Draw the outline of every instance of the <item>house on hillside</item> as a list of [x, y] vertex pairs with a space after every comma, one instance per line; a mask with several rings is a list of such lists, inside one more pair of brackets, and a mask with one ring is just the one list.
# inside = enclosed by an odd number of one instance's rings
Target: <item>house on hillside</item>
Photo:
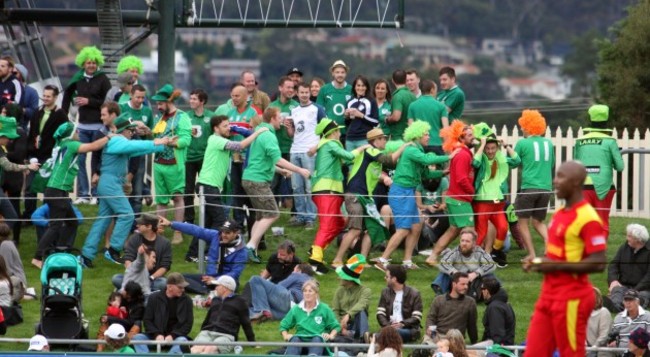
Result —
[[212, 90], [219, 91], [229, 91], [232, 84], [239, 81], [242, 71], [247, 70], [251, 71], [255, 74], [256, 78], [259, 78], [261, 74], [261, 61], [258, 59], [212, 59], [207, 65], [207, 73], [209, 77], [209, 82]]
[[503, 78], [499, 80], [499, 84], [503, 90], [506, 98], [513, 100], [534, 97], [541, 97], [553, 100], [565, 100], [571, 93], [572, 80], [559, 77], [560, 76], [538, 75], [533, 77], [523, 78]]

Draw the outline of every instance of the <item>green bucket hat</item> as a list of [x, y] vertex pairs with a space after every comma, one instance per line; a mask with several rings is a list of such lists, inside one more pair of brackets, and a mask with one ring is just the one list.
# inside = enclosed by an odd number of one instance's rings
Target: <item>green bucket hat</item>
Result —
[[473, 126], [473, 132], [474, 136], [477, 140], [481, 140], [483, 137], [487, 137], [488, 141], [489, 140], [491, 139], [496, 140], [496, 135], [492, 129], [488, 124], [484, 122], [479, 122], [481, 123], [475, 124]]
[[339, 267], [335, 270], [341, 279], [354, 282], [361, 285], [360, 277], [366, 263], [366, 260], [364, 256], [360, 254], [356, 254], [349, 258], [345, 265]]
[[160, 102], [164, 102], [168, 101], [172, 94], [174, 90], [174, 87], [170, 84], [166, 84], [158, 90], [155, 95], [151, 97], [152, 101]]
[[591, 122], [608, 122], [609, 108], [607, 105], [603, 105], [597, 104], [598, 105], [594, 105], [589, 108], [588, 113], [590, 117]]
[[122, 132], [126, 129], [137, 127], [137, 123], [134, 122], [129, 114], [130, 113], [123, 113], [114, 120], [114, 124], [116, 128], [116, 133], [119, 133], [118, 134]]
[[315, 130], [315, 134], [319, 136], [325, 137], [332, 133], [334, 130], [345, 128], [344, 126], [340, 126], [334, 121], [328, 118], [323, 118], [318, 124]]
[[4, 136], [10, 139], [15, 139], [19, 137], [17, 133], [17, 123], [15, 118], [11, 117], [0, 116], [0, 137]]

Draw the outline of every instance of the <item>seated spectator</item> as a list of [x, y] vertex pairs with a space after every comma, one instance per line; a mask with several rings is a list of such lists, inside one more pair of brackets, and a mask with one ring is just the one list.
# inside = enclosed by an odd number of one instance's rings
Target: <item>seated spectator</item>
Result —
[[[464, 272], [455, 272], [452, 276], [451, 290], [446, 294], [436, 296], [430, 307], [425, 324], [426, 334], [423, 342], [427, 344], [433, 344], [437, 338], [437, 334], [445, 334], [452, 329], [457, 329], [464, 335], [466, 331], [472, 344], [478, 340], [477, 319], [477, 309], [475, 300], [467, 295], [469, 280], [468, 274]], [[437, 326], [432, 330], [430, 326]]]
[[120, 318], [121, 319], [125, 319], [128, 315], [126, 308], [122, 304], [122, 295], [118, 292], [114, 292], [109, 295], [108, 301], [108, 305], [106, 311], [106, 315], [112, 317]]
[[465, 338], [463, 333], [457, 329], [452, 329], [446, 332], [445, 337], [449, 342], [449, 352], [452, 356], [457, 357], [477, 357], [480, 355], [474, 350], [469, 351], [466, 349]]
[[[40, 241], [42, 236], [44, 235], [49, 225], [50, 213], [49, 205], [46, 202], [33, 212], [31, 216], [31, 220], [36, 229], [37, 241]], [[77, 207], [73, 205], [72, 208], [75, 214], [78, 219], [78, 225], [81, 225], [83, 222], [83, 215]], [[69, 237], [69, 241], [74, 242], [76, 238], [76, 230], [73, 236]]]
[[[454, 249], [446, 249], [441, 255], [438, 267], [440, 272], [432, 284], [432, 289], [438, 294], [446, 294], [449, 290], [450, 276], [457, 272], [462, 272], [468, 274], [470, 284], [478, 288], [482, 278], [486, 276], [491, 276], [496, 269], [496, 265], [491, 256], [482, 248], [476, 244], [477, 235], [473, 228], [464, 228], [460, 234], [460, 244]], [[481, 296], [472, 296], [478, 300]], [[469, 291], [473, 293], [481, 293], [477, 291]]]
[[[189, 285], [180, 273], [170, 273], [166, 282], [166, 289], [154, 293], [149, 296], [145, 310], [143, 322], [145, 332], [135, 335], [133, 341], [146, 341], [150, 340], [172, 342], [188, 341], [188, 336], [191, 331], [193, 323], [193, 306], [192, 301], [189, 296], [185, 294], [185, 288]], [[135, 349], [137, 353], [148, 353], [149, 349], [148, 345], [135, 345]], [[182, 353], [180, 345], [172, 345], [169, 353]]]
[[156, 252], [143, 244], [138, 249], [138, 253], [136, 258], [127, 268], [125, 272], [120, 290], [123, 290], [127, 283], [133, 281], [137, 283], [138, 285], [143, 287], [143, 294], [146, 296], [151, 293], [151, 283], [152, 279], [150, 273], [156, 271]]
[[416, 289], [405, 284], [407, 277], [407, 271], [405, 267], [395, 264], [391, 264], [386, 268], [385, 278], [387, 287], [382, 290], [378, 306], [376, 315], [379, 325], [383, 328], [390, 327], [397, 331], [401, 337], [402, 341], [406, 343], [420, 339], [420, 328], [422, 317], [423, 306], [420, 292]]
[[[595, 306], [589, 318], [587, 328], [587, 344], [591, 347], [603, 347], [607, 346], [607, 340], [612, 324], [612, 317], [610, 312], [607, 308], [603, 307], [603, 298], [599, 289], [594, 286]], [[606, 357], [613, 356], [613, 353], [601, 352], [592, 352], [587, 353], [587, 357]]]
[[125, 328], [120, 324], [115, 323], [109, 326], [104, 335], [106, 343], [110, 350], [115, 353], [122, 354], [134, 354], [135, 350], [129, 346], [130, 342], [130, 339], [126, 332]]
[[418, 241], [418, 250], [423, 251], [431, 248], [449, 227], [449, 218], [446, 212], [446, 204], [442, 198], [446, 195], [449, 184], [448, 178], [445, 176], [434, 179], [423, 179], [421, 184], [416, 187], [416, 203], [421, 212], [421, 215], [424, 222], [420, 238]]
[[4, 223], [0, 223], [0, 257], [2, 257], [6, 263], [7, 271], [12, 283], [13, 293], [13, 301], [19, 301], [23, 298], [22, 294], [27, 288], [26, 275], [25, 277], [24, 267], [18, 251], [14, 243], [11, 239], [11, 234], [12, 232], [9, 226]]
[[[276, 285], [290, 276], [295, 271], [295, 267], [302, 262], [295, 254], [295, 246], [293, 242], [289, 240], [284, 240], [277, 248], [276, 253], [272, 254], [269, 259], [264, 270], [259, 275], [260, 278], [264, 280], [268, 280]], [[252, 303], [251, 292], [249, 282], [243, 286], [242, 297], [247, 301], [249, 305]], [[298, 290], [300, 290], [302, 285], [299, 286]], [[301, 301], [302, 297], [297, 302]]]
[[378, 334], [373, 334], [371, 338], [367, 355], [369, 357], [402, 357], [402, 348], [403, 342], [397, 330], [390, 326], [384, 326]]
[[499, 282], [493, 277], [486, 277], [482, 282], [481, 290], [483, 298], [487, 305], [483, 319], [484, 332], [481, 345], [490, 345], [494, 344], [507, 346], [514, 345], [516, 320], [514, 311], [512, 307], [508, 302], [508, 295]]
[[[111, 324], [118, 323], [122, 325], [128, 333], [129, 338], [132, 338], [140, 332], [145, 310], [145, 303], [143, 292], [141, 286], [134, 281], [128, 281], [121, 291], [122, 298], [121, 305], [125, 308], [126, 314], [125, 318], [114, 317], [105, 315], [100, 318], [100, 326], [98, 330], [97, 337], [98, 341], [104, 339], [104, 334], [105, 332]], [[99, 343], [97, 347], [97, 352], [102, 352], [105, 346]]]
[[361, 340], [368, 331], [368, 310], [370, 299], [372, 295], [370, 288], [361, 285], [360, 277], [366, 263], [365, 257], [360, 254], [354, 254], [344, 265], [335, 269], [340, 279], [340, 285], [335, 293], [332, 308], [335, 315], [339, 320], [341, 336], [352, 338], [356, 341]]
[[[148, 270], [149, 276], [149, 288], [145, 284], [141, 284], [145, 292], [148, 290], [154, 291], [165, 290], [166, 286], [166, 282], [165, 275], [171, 267], [172, 261], [172, 251], [171, 244], [167, 238], [157, 233], [159, 221], [156, 216], [149, 214], [143, 214], [135, 221], [138, 232], [131, 235], [124, 246], [124, 264], [128, 271], [130, 267], [138, 258], [138, 252], [143, 244], [145, 248], [155, 252], [155, 264]], [[117, 289], [121, 289], [123, 285], [124, 274], [115, 274], [112, 279], [113, 284]]]
[[33, 336], [30, 340], [29, 344], [28, 351], [35, 352], [48, 352], [50, 351], [50, 347], [48, 341], [43, 335], [38, 334]]
[[[251, 342], [255, 341], [255, 336], [249, 318], [245, 302], [241, 296], [235, 294], [236, 284], [235, 280], [231, 277], [226, 275], [221, 275], [215, 282], [216, 286], [215, 290], [216, 296], [212, 299], [210, 308], [202, 324], [200, 332], [195, 339], [195, 343], [208, 342], [212, 342], [227, 343], [236, 341], [239, 334], [240, 326], [244, 329], [247, 340]], [[213, 354], [217, 353], [224, 354], [231, 353], [232, 349], [232, 345], [196, 345], [191, 348], [191, 353], [196, 354]]]
[[650, 249], [648, 246], [649, 234], [647, 229], [643, 225], [637, 224], [629, 224], [626, 229], [626, 243], [621, 245], [608, 268], [608, 273], [609, 295], [604, 300], [605, 306], [613, 312], [619, 312], [624, 309], [623, 296], [629, 289], [633, 289], [637, 291], [641, 300], [641, 306], [647, 308], [650, 303]]
[[650, 342], [650, 333], [644, 329], [638, 328], [631, 333], [628, 346], [628, 351], [625, 356], [636, 357], [646, 357], [650, 356], [649, 346], [648, 345]]
[[434, 357], [454, 357], [452, 353], [449, 352], [450, 348], [450, 340], [444, 337], [441, 337], [436, 343], [436, 351], [433, 356]]
[[[337, 319], [334, 313], [327, 304], [319, 301], [319, 283], [313, 279], [305, 282], [302, 289], [303, 295], [303, 300], [298, 304], [293, 306], [289, 312], [282, 320], [280, 324], [280, 330], [284, 341], [291, 342], [326, 342], [334, 339], [341, 328]], [[324, 351], [324, 347], [306, 347], [288, 346], [284, 355], [292, 356], [305, 355], [322, 356]], [[288, 333], [295, 328], [297, 334]]]
[[650, 329], [650, 314], [640, 306], [640, 295], [636, 290], [630, 289], [623, 296], [625, 309], [615, 316], [609, 336], [608, 347], [627, 347], [630, 334], [639, 327], [646, 330]]
[[231, 277], [238, 283], [239, 277], [245, 267], [248, 260], [248, 254], [245, 248], [245, 244], [240, 232], [241, 227], [234, 220], [226, 220], [221, 227], [217, 230], [203, 228], [190, 223], [172, 222], [163, 217], [159, 217], [163, 226], [169, 226], [176, 231], [193, 236], [209, 243], [208, 260], [206, 274], [183, 274], [189, 284], [187, 290], [188, 292], [200, 294], [208, 294], [214, 284], [215, 278], [223, 275], [227, 275]]
[[0, 257], [0, 306], [4, 311], [6, 316], [9, 310], [13, 305], [13, 287], [5, 261], [3, 257]]
[[252, 276], [248, 284], [252, 295], [252, 301], [249, 305], [249, 315], [251, 320], [260, 322], [266, 319], [270, 319], [281, 320], [289, 311], [292, 305], [296, 304], [303, 300], [302, 287], [306, 281], [311, 279], [314, 273], [310, 265], [305, 263], [301, 263], [295, 267], [293, 273], [283, 280], [276, 284], [269, 280], [264, 279], [260, 276]]

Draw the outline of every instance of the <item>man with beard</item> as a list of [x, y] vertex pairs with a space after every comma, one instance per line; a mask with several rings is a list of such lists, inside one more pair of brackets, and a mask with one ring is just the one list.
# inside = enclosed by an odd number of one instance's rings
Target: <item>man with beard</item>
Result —
[[[185, 165], [187, 149], [191, 142], [191, 120], [185, 112], [177, 109], [174, 102], [181, 94], [180, 90], [175, 90], [171, 84], [166, 84], [150, 99], [157, 102], [157, 107], [161, 115], [156, 118], [152, 133], [155, 138], [178, 138], [174, 142], [167, 146], [164, 151], [157, 153], [154, 157], [154, 171], [157, 211], [159, 215], [166, 215], [166, 210], [171, 198], [174, 206], [174, 217], [176, 221], [183, 221], [184, 215], [184, 202], [183, 195], [185, 191]], [[183, 239], [181, 232], [175, 231], [171, 244], [181, 244]]]
[[[347, 103], [352, 96], [352, 86], [346, 82], [346, 78], [349, 68], [343, 60], [336, 60], [330, 68], [330, 71], [333, 81], [322, 86], [317, 98], [316, 103], [324, 108], [328, 119], [334, 120], [340, 126], [344, 126], [344, 114]], [[345, 127], [341, 131], [341, 142], [345, 145]]]
[[396, 329], [404, 342], [410, 342], [419, 339], [423, 306], [420, 292], [415, 288], [406, 285], [407, 275], [407, 269], [401, 265], [391, 264], [386, 269], [385, 277], [387, 287], [382, 290], [378, 306], [376, 315], [378, 323], [382, 327], [390, 326]]
[[469, 285], [469, 277], [467, 273], [461, 272], [457, 272], [452, 275], [452, 282], [451, 289], [449, 293], [437, 296], [433, 301], [426, 319], [426, 333], [423, 342], [427, 344], [431, 344], [437, 340], [437, 336], [444, 335], [451, 329], [458, 329], [464, 336], [466, 331], [472, 344], [476, 342], [478, 338], [477, 321], [477, 310], [476, 303], [474, 299], [466, 295]]

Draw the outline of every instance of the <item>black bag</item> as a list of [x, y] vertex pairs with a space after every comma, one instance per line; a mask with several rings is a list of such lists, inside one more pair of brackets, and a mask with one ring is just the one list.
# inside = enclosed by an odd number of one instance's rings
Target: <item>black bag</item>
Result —
[[15, 303], [10, 307], [2, 307], [3, 312], [7, 326], [12, 326], [17, 325], [23, 322], [23, 311], [21, 305]]
[[472, 297], [477, 303], [483, 301], [483, 297], [481, 291], [482, 281], [482, 277], [476, 277], [470, 284], [468, 291], [466, 295]]

